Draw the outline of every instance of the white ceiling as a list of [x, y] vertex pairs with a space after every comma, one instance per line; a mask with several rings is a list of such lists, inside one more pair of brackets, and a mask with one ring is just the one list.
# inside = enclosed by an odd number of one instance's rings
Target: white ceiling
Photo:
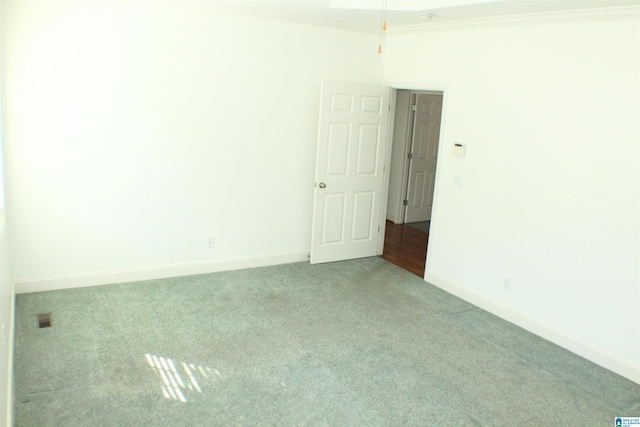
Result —
[[[224, 10], [298, 21], [363, 30], [378, 31], [380, 26], [383, 4], [387, 6], [386, 20], [389, 29], [476, 19], [557, 12], [580, 11], [592, 9], [630, 7], [640, 7], [640, 0], [200, 0], [213, 2]], [[434, 14], [433, 18], [429, 20], [421, 19], [421, 15]], [[361, 9], [348, 9], [350, 5], [364, 7]]]

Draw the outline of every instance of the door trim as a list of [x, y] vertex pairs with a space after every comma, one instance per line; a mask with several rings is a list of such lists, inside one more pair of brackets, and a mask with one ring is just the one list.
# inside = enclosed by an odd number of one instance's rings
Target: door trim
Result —
[[[440, 166], [445, 163], [443, 159], [447, 139], [446, 130], [446, 125], [448, 101], [448, 97], [450, 86], [447, 84], [416, 82], [402, 82], [392, 81], [387, 83], [393, 93], [390, 115], [395, 119], [396, 101], [396, 96], [397, 90], [403, 90], [442, 94], [443, 98], [441, 118], [441, 123], [439, 143], [437, 157], [437, 161]], [[443, 180], [442, 175], [442, 167], [437, 166], [433, 199], [433, 205], [430, 226], [430, 235], [438, 234], [438, 197]], [[425, 269], [425, 281], [430, 269], [430, 254], [432, 246], [428, 244]], [[388, 171], [390, 167], [392, 139], [388, 140], [388, 162], [386, 166]], [[389, 180], [389, 174], [385, 178], [388, 192]], [[403, 170], [403, 176], [406, 176], [406, 170]], [[384, 215], [386, 218], [386, 209], [384, 209]], [[382, 201], [386, 206], [387, 200]], [[402, 217], [404, 221], [404, 215]]]
[[382, 201], [379, 219], [379, 224], [380, 232], [378, 233], [377, 254], [379, 256], [383, 254], [386, 229], [386, 215], [388, 206], [388, 202], [390, 183], [390, 173], [392, 148], [397, 96], [397, 89], [389, 86], [387, 86], [389, 89], [389, 110], [388, 115], [386, 148], [384, 166]]

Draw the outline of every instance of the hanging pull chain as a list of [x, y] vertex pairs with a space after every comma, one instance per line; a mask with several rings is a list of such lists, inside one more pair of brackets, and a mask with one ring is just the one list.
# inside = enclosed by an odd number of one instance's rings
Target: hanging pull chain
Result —
[[387, 0], [382, 0], [381, 16], [381, 20], [379, 36], [378, 54], [381, 54], [382, 50], [382, 48], [383, 32], [386, 31], [387, 27], [386, 19], [387, 11]]

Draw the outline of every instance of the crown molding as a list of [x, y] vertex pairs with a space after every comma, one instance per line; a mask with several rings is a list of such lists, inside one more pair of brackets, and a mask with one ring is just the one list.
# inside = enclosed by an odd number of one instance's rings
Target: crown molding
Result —
[[640, 21], [640, 6], [624, 6], [626, 7], [603, 8], [567, 11], [550, 12], [501, 16], [497, 17], [461, 20], [437, 22], [433, 21], [424, 24], [390, 27], [387, 32], [390, 34], [401, 34], [453, 29], [474, 28], [534, 24], [613, 20], [623, 20], [634, 19]]

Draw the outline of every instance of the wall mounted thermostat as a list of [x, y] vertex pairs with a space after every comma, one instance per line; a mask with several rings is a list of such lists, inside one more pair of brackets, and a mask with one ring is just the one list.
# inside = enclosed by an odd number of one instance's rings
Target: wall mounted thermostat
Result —
[[453, 155], [457, 157], [465, 157], [466, 149], [466, 144], [459, 142], [455, 142], [453, 145]]

